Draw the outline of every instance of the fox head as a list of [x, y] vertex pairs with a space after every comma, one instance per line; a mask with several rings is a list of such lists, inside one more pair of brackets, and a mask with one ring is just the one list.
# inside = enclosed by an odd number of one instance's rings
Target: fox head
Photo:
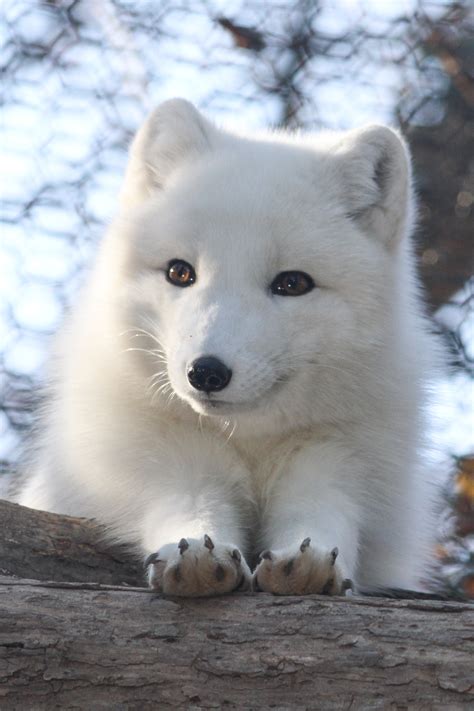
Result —
[[279, 417], [286, 427], [348, 417], [371, 395], [366, 383], [381, 375], [376, 360], [393, 346], [392, 325], [396, 318], [397, 302], [405, 298], [400, 274], [407, 250], [405, 237], [411, 221], [410, 167], [406, 147], [395, 131], [379, 125], [348, 132], [304, 136], [275, 132], [253, 137], [233, 134], [216, 127], [185, 100], [171, 100], [158, 107], [140, 129], [132, 145], [121, 201], [121, 212], [112, 237], [122, 245], [122, 287], [117, 297], [123, 331], [132, 337], [130, 358], [138, 358], [155, 404], [166, 406], [166, 398], [173, 397], [180, 407], [207, 416], [243, 419], [254, 424]]

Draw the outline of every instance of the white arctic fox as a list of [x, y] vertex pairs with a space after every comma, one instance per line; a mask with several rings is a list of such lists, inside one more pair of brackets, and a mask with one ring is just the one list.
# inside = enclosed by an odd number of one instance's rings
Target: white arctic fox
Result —
[[279, 594], [340, 593], [351, 578], [356, 586], [420, 588], [431, 540], [432, 520], [429, 485], [420, 462], [425, 382], [435, 347], [419, 308], [409, 236], [413, 213], [409, 158], [401, 137], [383, 125], [343, 133], [238, 135], [217, 128], [185, 100], [170, 100], [157, 108], [139, 131], [132, 146], [118, 215], [108, 233], [83, 297], [59, 343], [50, 408], [33, 475], [18, 500], [25, 505], [104, 521], [114, 537], [138, 546], [149, 559], [151, 585], [165, 593], [186, 596], [214, 595], [251, 586], [253, 557], [264, 550], [253, 574], [254, 588]]

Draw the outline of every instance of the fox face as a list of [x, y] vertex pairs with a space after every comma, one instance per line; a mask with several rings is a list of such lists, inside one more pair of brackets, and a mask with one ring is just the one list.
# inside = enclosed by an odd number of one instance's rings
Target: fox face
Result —
[[120, 230], [125, 256], [121, 267], [128, 285], [120, 296], [124, 330], [142, 340], [134, 356], [140, 358], [153, 396], [173, 398], [201, 415], [216, 417], [280, 417], [300, 425], [333, 416], [357, 406], [358, 384], [370, 374], [370, 365], [387, 333], [387, 312], [409, 212], [408, 193], [408, 166], [403, 145], [391, 130], [377, 127], [350, 134], [325, 136], [324, 149], [316, 143], [308, 145], [285, 135], [253, 140], [227, 134], [211, 125], [188, 103], [177, 100], [161, 106], [139, 132], [132, 150], [124, 191]]

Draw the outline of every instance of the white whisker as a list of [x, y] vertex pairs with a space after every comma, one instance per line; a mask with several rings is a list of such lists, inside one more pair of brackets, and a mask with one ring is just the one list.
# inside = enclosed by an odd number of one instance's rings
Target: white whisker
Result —
[[[231, 430], [229, 434], [226, 439], [225, 443], [228, 444], [233, 436], [237, 426], [237, 422], [234, 420]], [[226, 424], [226, 428], [231, 425], [230, 421], [228, 421], [224, 424]]]

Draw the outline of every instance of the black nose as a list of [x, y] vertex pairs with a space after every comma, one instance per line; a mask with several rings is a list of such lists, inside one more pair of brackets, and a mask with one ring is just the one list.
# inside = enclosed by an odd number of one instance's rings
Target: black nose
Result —
[[187, 377], [190, 384], [196, 389], [201, 391], [210, 392], [220, 391], [226, 387], [231, 380], [232, 372], [226, 365], [216, 358], [211, 356], [205, 356], [195, 360], [189, 367], [187, 373]]

